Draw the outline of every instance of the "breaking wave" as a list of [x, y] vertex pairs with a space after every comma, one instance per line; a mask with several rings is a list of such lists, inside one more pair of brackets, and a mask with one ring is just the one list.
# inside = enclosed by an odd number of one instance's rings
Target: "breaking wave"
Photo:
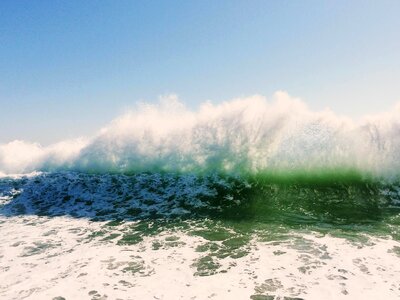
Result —
[[317, 112], [310, 111], [301, 100], [292, 98], [286, 92], [277, 92], [270, 101], [261, 96], [236, 99], [216, 105], [207, 102], [202, 104], [197, 111], [188, 110], [174, 95], [160, 100], [158, 104], [140, 104], [133, 110], [116, 119], [92, 137], [65, 141], [45, 147], [37, 143], [31, 143], [17, 140], [0, 146], [0, 174], [24, 173], [38, 171], [76, 171], [94, 173], [128, 173], [151, 172], [202, 173], [214, 172], [232, 174], [265, 174], [272, 177], [309, 176], [329, 176], [340, 174], [389, 179], [398, 179], [400, 167], [400, 106], [389, 112], [374, 116], [367, 116], [358, 121], [339, 116], [328, 110]]
[[[23, 297], [79, 298], [75, 292], [81, 290], [97, 299], [107, 298], [105, 292], [132, 291], [133, 287], [146, 298], [150, 291], [160, 297], [166, 296], [155, 291], [167, 287], [166, 275], [174, 278], [174, 284], [191, 291], [196, 285], [202, 288], [205, 276], [212, 276], [220, 298], [228, 298], [239, 291], [241, 296], [254, 299], [302, 299], [303, 295], [317, 299], [328, 290], [342, 297], [392, 298], [398, 294], [398, 269], [394, 263], [400, 252], [400, 106], [391, 112], [356, 121], [336, 115], [330, 111], [312, 112], [299, 100], [279, 91], [270, 102], [260, 96], [234, 100], [217, 105], [205, 103], [196, 111], [187, 110], [174, 96], [164, 99], [157, 105], [144, 104], [115, 120], [92, 137], [66, 141], [44, 147], [39, 144], [17, 140], [0, 146], [0, 217], [3, 282], [1, 295]], [[60, 282], [79, 282], [70, 294], [59, 296]], [[43, 277], [43, 270], [54, 270]], [[173, 290], [171, 298], [178, 298]]]

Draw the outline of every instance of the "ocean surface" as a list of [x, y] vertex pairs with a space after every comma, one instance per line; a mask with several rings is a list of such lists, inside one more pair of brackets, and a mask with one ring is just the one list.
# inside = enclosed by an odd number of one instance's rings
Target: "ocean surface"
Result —
[[163, 100], [158, 105], [142, 104], [115, 120], [92, 137], [64, 141], [48, 146], [17, 140], [0, 146], [0, 299], [254, 299], [400, 299], [400, 108], [374, 116], [366, 116], [357, 121], [326, 111], [313, 113], [300, 101], [279, 91], [270, 102], [260, 96], [234, 100], [217, 105], [205, 103], [196, 111], [187, 110], [174, 96]]

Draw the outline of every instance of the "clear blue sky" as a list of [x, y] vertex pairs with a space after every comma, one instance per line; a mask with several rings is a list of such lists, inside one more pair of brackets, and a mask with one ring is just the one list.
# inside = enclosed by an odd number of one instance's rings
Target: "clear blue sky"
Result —
[[160, 94], [177, 93], [188, 106], [195, 108], [200, 102], [209, 99], [216, 103], [235, 97], [258, 93], [270, 96], [275, 90], [287, 90], [291, 95], [303, 98], [313, 110], [330, 107], [338, 113], [353, 116], [387, 110], [400, 99], [400, 1], [145, 1], [29, 1], [1, 0], [0, 8], [0, 143], [21, 139], [47, 144], [59, 140], [93, 133], [138, 100], [156, 101]]

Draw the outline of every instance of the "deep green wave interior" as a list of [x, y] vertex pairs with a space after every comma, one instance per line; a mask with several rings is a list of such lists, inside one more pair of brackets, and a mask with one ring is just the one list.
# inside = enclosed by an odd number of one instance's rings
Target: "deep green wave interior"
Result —
[[80, 218], [88, 218], [94, 221], [109, 220], [140, 220], [208, 220], [248, 232], [255, 232], [280, 227], [324, 231], [341, 230], [363, 232], [400, 238], [400, 183], [388, 182], [373, 179], [351, 170], [332, 171], [332, 170], [311, 173], [303, 172], [275, 172], [244, 175], [153, 173], [142, 173], [126, 175], [118, 174], [94, 174], [70, 172], [52, 173], [45, 173], [31, 177], [7, 178], [0, 179], [0, 190], [2, 202], [0, 213], [7, 216], [30, 214], [49, 216], [60, 216], [64, 215]]

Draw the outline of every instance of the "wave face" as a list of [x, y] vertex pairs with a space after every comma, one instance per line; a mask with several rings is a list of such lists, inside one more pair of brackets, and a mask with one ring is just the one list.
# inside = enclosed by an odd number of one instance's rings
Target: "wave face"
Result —
[[21, 141], [14, 141], [0, 146], [0, 174], [24, 173], [35, 171], [64, 171], [68, 170], [94, 173], [123, 173], [156, 172], [201, 173], [215, 172], [227, 174], [266, 174], [279, 177], [302, 176], [316, 177], [337, 174], [358, 174], [363, 177], [373, 177], [393, 180], [398, 178], [400, 167], [400, 107], [381, 115], [365, 117], [357, 122], [348, 118], [340, 117], [329, 111], [312, 112], [298, 99], [291, 98], [284, 92], [277, 92], [270, 102], [261, 96], [238, 99], [216, 105], [204, 102], [197, 111], [188, 110], [173, 96], [162, 99], [158, 105], [140, 104], [134, 110], [116, 119], [92, 137], [65, 141], [45, 147], [38, 144]]
[[113, 174], [93, 174], [70, 172], [52, 172], [11, 178], [7, 177], [0, 178], [0, 214], [7, 217], [28, 215], [49, 216], [66, 216], [89, 219], [95, 221], [119, 220], [126, 221], [161, 220], [217, 220], [234, 227], [247, 226], [245, 231], [249, 234], [265, 226], [304, 227], [316, 231], [327, 230], [332, 228], [389, 235], [396, 239], [400, 238], [399, 226], [400, 222], [400, 185], [374, 182], [367, 182], [350, 177], [334, 181], [330, 180], [311, 181], [307, 180], [273, 181], [263, 176], [241, 177], [224, 176], [216, 174], [201, 175], [168, 173], [138, 173], [133, 175]]

